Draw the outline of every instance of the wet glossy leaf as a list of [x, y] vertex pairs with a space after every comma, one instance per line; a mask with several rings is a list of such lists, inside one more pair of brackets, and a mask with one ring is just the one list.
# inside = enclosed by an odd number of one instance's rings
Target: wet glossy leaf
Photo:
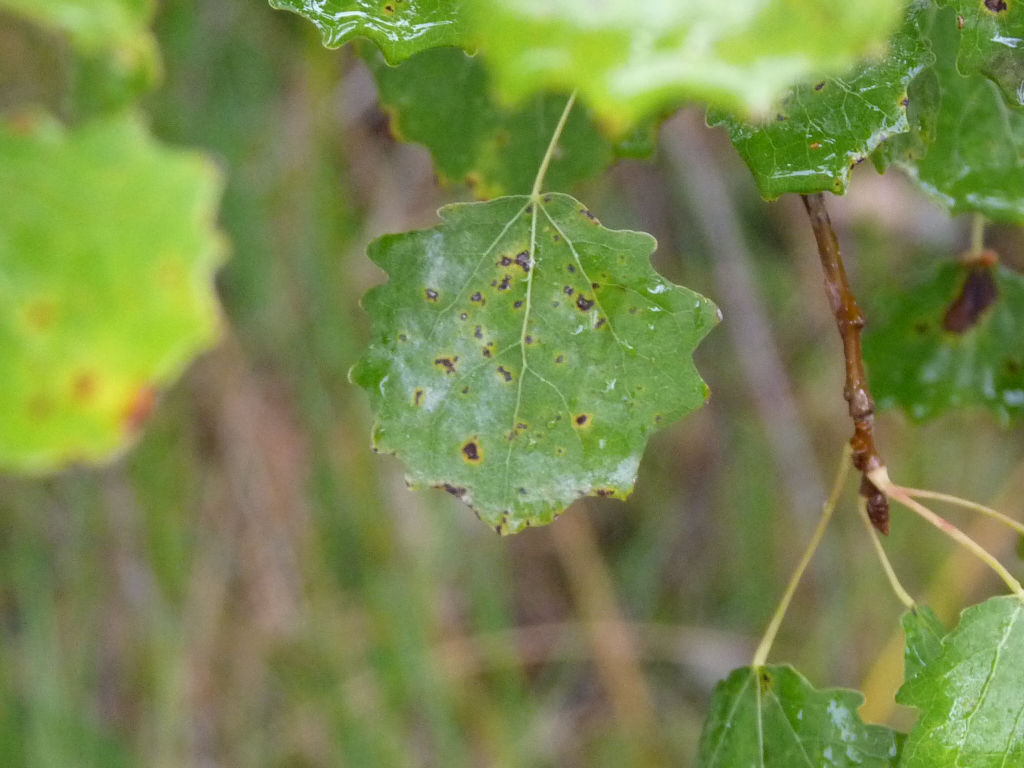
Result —
[[212, 226], [221, 183], [215, 170], [203, 157], [158, 146], [135, 118], [123, 117], [86, 126], [73, 134], [44, 119], [0, 126], [0, 357], [0, 467], [31, 472], [48, 471], [73, 462], [104, 460], [123, 448], [138, 429], [160, 388], [173, 380], [193, 356], [216, 340], [220, 320], [211, 278], [224, 249]]
[[886, 727], [864, 724], [856, 713], [864, 698], [859, 692], [840, 689], [817, 690], [798, 672], [787, 664], [736, 669], [716, 687], [712, 697], [710, 714], [701, 737], [698, 758], [698, 768], [737, 768], [744, 765], [762, 768], [839, 768], [847, 766], [862, 768], [881, 768], [894, 765], [898, 753], [897, 734]]
[[958, 65], [961, 72], [967, 75], [981, 73], [993, 79], [1000, 87], [1009, 104], [1024, 105], [1024, 7], [1016, 0], [940, 0], [939, 4], [952, 7], [956, 14], [956, 25], [959, 31]]
[[897, 163], [928, 193], [955, 213], [980, 212], [994, 219], [1024, 224], [1024, 110], [1010, 107], [994, 83], [983, 75], [961, 76], [955, 62], [959, 34], [954, 13], [947, 10], [934, 16], [929, 33], [937, 63], [922, 72], [911, 84], [908, 116], [912, 131], [885, 142], [876, 152], [876, 164], [882, 169], [890, 163]]
[[897, 701], [920, 709], [920, 719], [908, 736], [900, 766], [904, 768], [943, 768], [957, 766], [976, 768], [1001, 768], [1024, 765], [1024, 606], [1015, 595], [991, 599], [964, 611], [959, 626], [942, 640], [942, 653], [930, 662], [913, 678], [906, 682], [897, 694]]
[[946, 635], [946, 631], [932, 609], [926, 606], [917, 606], [902, 616], [902, 624], [905, 634], [905, 667], [904, 680], [908, 681], [914, 677], [927, 665], [941, 654], [942, 646], [942, 638]]
[[106, 54], [115, 64], [117, 69], [126, 76], [150, 82], [155, 78], [160, 68], [158, 48], [149, 28], [154, 9], [153, 0], [0, 0], [0, 10], [6, 10], [46, 27], [67, 35], [74, 46], [83, 53], [93, 55]]
[[311, 21], [321, 33], [323, 44], [329, 48], [338, 48], [353, 39], [361, 37], [367, 38], [376, 44], [390, 63], [397, 63], [420, 51], [439, 46], [466, 46], [466, 38], [462, 17], [462, 0], [269, 0], [272, 7], [297, 13]]
[[[567, 95], [539, 94], [514, 109], [497, 103], [491, 96], [485, 63], [454, 48], [439, 48], [422, 52], [397, 67], [388, 67], [379, 56], [368, 57], [383, 106], [392, 114], [392, 127], [398, 137], [427, 145], [440, 176], [447, 181], [466, 181], [479, 199], [528, 192], [552, 134], [565, 105]], [[599, 131], [587, 109], [578, 105], [571, 112], [546, 178], [551, 188], [565, 189], [580, 180], [600, 174], [620, 154], [641, 155], [642, 149], [631, 145], [623, 152]], [[647, 153], [653, 149], [652, 132], [647, 132]]]
[[863, 0], [857, 3], [813, 0], [741, 0], [729, 3], [685, 2], [638, 3], [626, 0], [596, 3], [585, 0], [467, 0], [468, 18], [502, 93], [517, 101], [539, 89], [576, 90], [609, 125], [621, 131], [639, 119], [692, 99], [740, 112], [764, 113], [782, 92], [802, 79], [847, 71], [862, 55], [884, 53], [884, 44], [898, 22], [904, 3], [900, 0]]
[[954, 262], [941, 265], [929, 281], [909, 291], [903, 291], [876, 314], [881, 322], [866, 329], [864, 353], [878, 408], [900, 407], [916, 420], [929, 419], [955, 407], [986, 406], [1005, 419], [1024, 413], [1024, 279], [1022, 275], [1004, 267], [968, 267]]
[[370, 257], [390, 274], [389, 282], [372, 290], [363, 301], [375, 324], [372, 345], [351, 376], [368, 391], [376, 417], [374, 448], [397, 455], [405, 462], [411, 485], [441, 487], [469, 503], [484, 521], [506, 533], [549, 521], [578, 497], [594, 494], [622, 498], [630, 494], [643, 448], [650, 434], [703, 404], [708, 391], [689, 358], [698, 342], [718, 321], [718, 309], [704, 297], [662, 279], [649, 264], [655, 242], [648, 234], [604, 229], [583, 205], [567, 195], [549, 194], [533, 205], [527, 196], [507, 197], [484, 203], [454, 205], [441, 209], [442, 224], [432, 229], [383, 237], [370, 246]]
[[892, 40], [886, 57], [862, 62], [842, 76], [825, 78], [793, 88], [769, 113], [759, 120], [746, 121], [720, 109], [709, 112], [708, 124], [726, 126], [735, 147], [752, 171], [761, 194], [765, 199], [773, 199], [785, 193], [846, 192], [851, 170], [889, 136], [907, 131], [906, 105], [908, 84], [933, 58], [918, 30], [920, 2], [911, 6], [906, 23]]

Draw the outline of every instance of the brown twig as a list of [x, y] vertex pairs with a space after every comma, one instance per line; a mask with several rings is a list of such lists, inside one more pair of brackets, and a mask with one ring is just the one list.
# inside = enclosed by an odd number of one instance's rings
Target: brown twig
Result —
[[823, 194], [801, 195], [815, 235], [825, 279], [825, 289], [843, 343], [846, 369], [844, 394], [855, 429], [851, 442], [853, 464], [862, 474], [860, 493], [867, 501], [867, 508], [872, 524], [881, 532], [887, 535], [889, 526], [889, 511], [886, 496], [868, 479], [868, 473], [885, 465], [874, 444], [873, 427], [874, 403], [869, 390], [863, 363], [861, 344], [861, 331], [864, 325], [864, 317], [849, 286], [839, 249], [838, 241], [826, 209]]

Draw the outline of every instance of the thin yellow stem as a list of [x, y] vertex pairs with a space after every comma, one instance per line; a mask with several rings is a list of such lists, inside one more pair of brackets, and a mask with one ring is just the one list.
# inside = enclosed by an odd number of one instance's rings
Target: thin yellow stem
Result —
[[939, 492], [913, 488], [903, 487], [902, 490], [910, 496], [916, 498], [926, 498], [944, 502], [980, 513], [997, 520], [1020, 534], [1024, 537], [1024, 524], [990, 507], [951, 495]]
[[976, 556], [998, 575], [1020, 599], [1024, 600], [1024, 588], [995, 557], [957, 527], [910, 497], [905, 490], [891, 481], [884, 466], [869, 473], [869, 479], [885, 494], [917, 514]]
[[970, 256], [974, 257], [981, 253], [984, 249], [984, 231], [986, 223], [985, 217], [981, 214], [977, 213], [972, 216], [971, 231]]
[[823, 506], [821, 517], [804, 553], [790, 579], [783, 596], [778, 605], [752, 660], [752, 666], [759, 667], [764, 665], [794, 593], [813, 555], [820, 543], [846, 481], [850, 465], [851, 450], [848, 442], [844, 447], [830, 495]]
[[916, 603], [901, 584], [883, 547], [878, 534], [868, 515], [865, 497], [858, 497], [859, 516], [864, 524], [887, 577], [893, 590], [897, 597], [908, 609], [914, 607]]
[[576, 91], [573, 91], [569, 98], [557, 124], [537, 172], [531, 192], [531, 197], [535, 202], [539, 200], [542, 185], [558, 142], [563, 131], [576, 98]]

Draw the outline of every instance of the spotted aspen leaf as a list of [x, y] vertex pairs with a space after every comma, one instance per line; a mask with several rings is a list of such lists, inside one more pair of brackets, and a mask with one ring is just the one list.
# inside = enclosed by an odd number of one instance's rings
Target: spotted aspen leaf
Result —
[[370, 291], [363, 302], [374, 323], [372, 346], [352, 371], [352, 379], [368, 391], [376, 417], [373, 439], [377, 451], [395, 454], [405, 462], [410, 485], [439, 487], [467, 502], [483, 520], [505, 534], [550, 521], [575, 499], [589, 494], [622, 498], [630, 494], [645, 443], [652, 433], [703, 404], [709, 392], [689, 357], [700, 340], [719, 320], [719, 311], [708, 299], [659, 277], [648, 260], [656, 244], [648, 234], [607, 229], [578, 201], [561, 193], [516, 197], [441, 208], [442, 223], [433, 229], [386, 236], [371, 244], [368, 255], [389, 274], [390, 281]]
[[1024, 413], [1024, 336], [1019, 332], [1024, 322], [1024, 276], [1001, 265], [942, 263], [926, 281], [879, 306], [877, 324], [867, 326], [864, 342], [864, 354], [878, 408], [900, 407], [916, 420], [925, 420], [959, 407], [984, 406], [1005, 420]]
[[1024, 605], [1016, 595], [990, 599], [963, 612], [959, 626], [942, 639], [940, 652], [928, 661], [898, 692], [897, 701], [920, 710], [920, 719], [907, 737], [901, 768], [934, 768], [938, 766], [969, 766], [973, 768], [1001, 768], [1024, 765]]
[[1024, 7], [1019, 0], [939, 0], [939, 5], [951, 7], [955, 13], [959, 41], [957, 59], [959, 70], [965, 75], [981, 73], [997, 83], [1009, 103], [1016, 106], [1024, 106]]
[[872, 156], [879, 170], [893, 163], [903, 170], [927, 193], [954, 213], [978, 212], [992, 219], [1024, 224], [1024, 109], [1012, 106], [992, 80], [979, 73], [963, 74], [956, 68], [960, 34], [953, 9], [930, 13], [930, 22], [922, 22], [936, 57], [935, 63], [922, 71], [910, 85], [908, 113], [910, 131], [884, 142]]
[[162, 387], [174, 380], [196, 353], [214, 343], [221, 325], [212, 276], [223, 257], [223, 241], [213, 227], [221, 183], [215, 168], [200, 155], [158, 145], [135, 117], [124, 116], [92, 123], [70, 133], [46, 118], [30, 118], [0, 125], [0, 357], [0, 468], [41, 473], [73, 463], [104, 461], [124, 448], [136, 433]]
[[841, 689], [817, 690], [795, 669], [787, 665], [737, 668], [715, 688], [699, 747], [697, 768], [736, 768], [741, 765], [762, 768], [888, 768], [896, 765], [898, 754], [898, 734], [886, 727], [864, 724], [857, 712], [864, 699], [859, 692]]
[[390, 63], [397, 63], [420, 51], [439, 46], [463, 46], [467, 44], [462, 18], [462, 0], [269, 0], [272, 7], [300, 14], [316, 26], [326, 47], [337, 48], [355, 38], [364, 37], [375, 43]]
[[867, 59], [842, 75], [822, 78], [793, 88], [763, 116], [757, 119], [744, 119], [723, 110], [709, 110], [708, 124], [726, 126], [735, 147], [750, 169], [763, 198], [774, 199], [785, 193], [809, 194], [828, 191], [842, 195], [848, 187], [851, 171], [882, 142], [891, 136], [908, 131], [907, 111], [909, 82], [934, 59], [920, 32], [921, 2], [910, 5], [905, 23], [891, 41], [885, 57]]

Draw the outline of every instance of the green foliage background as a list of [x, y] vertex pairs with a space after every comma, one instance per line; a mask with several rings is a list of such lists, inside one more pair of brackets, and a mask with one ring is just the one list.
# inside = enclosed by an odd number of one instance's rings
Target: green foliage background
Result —
[[[368, 403], [346, 378], [369, 333], [358, 299], [383, 276], [364, 256], [366, 243], [383, 233], [434, 225], [434, 209], [461, 193], [438, 190], [423, 150], [391, 142], [368, 74], [353, 53], [323, 50], [315, 30], [301, 19], [245, 0], [166, 0], [155, 17], [165, 83], [146, 99], [159, 138], [211, 152], [227, 176], [221, 223], [233, 247], [219, 284], [230, 336], [167, 394], [137, 450], [110, 468], [33, 481], [0, 476], [0, 754], [4, 765], [513, 766], [690, 765], [714, 682], [748, 659], [818, 511], [795, 506], [797, 478], [782, 475], [777, 448], [797, 435], [811, 447], [810, 483], [829, 474], [847, 432], [838, 341], [823, 298], [810, 235], [796, 199], [765, 206], [723, 135], [705, 136], [699, 114], [672, 121], [656, 165], [628, 162], [580, 191], [607, 226], [650, 230], [662, 243], [654, 263], [666, 274], [717, 300], [726, 318], [696, 354], [713, 394], [709, 405], [651, 442], [633, 500], [581, 503], [554, 525], [503, 541], [444, 493], [407, 493], [399, 463], [370, 454]], [[900, 682], [900, 644], [883, 653], [900, 614], [854, 517], [851, 488], [810, 580], [801, 589], [772, 659], [795, 662], [816, 686], [856, 685], [869, 697], [865, 717], [907, 726], [905, 714], [885, 707]], [[832, 208], [868, 321], [936, 261], [964, 248], [964, 231], [891, 174], [881, 182], [864, 163], [849, 196]], [[881, 418], [882, 450], [902, 481], [980, 498], [1020, 517], [1024, 483], [1019, 430], [1003, 431], [986, 414], [967, 412], [918, 428], [895, 416]], [[36, 101], [69, 118], [89, 100], [65, 95], [80, 71], [64, 42], [0, 14], [0, 107]], [[958, 608], [999, 588], [915, 521], [896, 516], [891, 544], [907, 582], [952, 627]], [[750, 264], [727, 262], [719, 243], [705, 243], [685, 189], [697, 175], [672, 163], [667, 147], [696, 138], [711, 149], [701, 158], [724, 180], [754, 255]], [[764, 302], [802, 418], [784, 434], [764, 420], [763, 390], [740, 374], [744, 335], [729, 335], [756, 299]], [[1021, 232], [995, 230], [992, 244], [1020, 268]], [[754, 292], [724, 295], [723, 263], [745, 274]], [[971, 529], [984, 541], [1006, 540], [985, 526]]]

